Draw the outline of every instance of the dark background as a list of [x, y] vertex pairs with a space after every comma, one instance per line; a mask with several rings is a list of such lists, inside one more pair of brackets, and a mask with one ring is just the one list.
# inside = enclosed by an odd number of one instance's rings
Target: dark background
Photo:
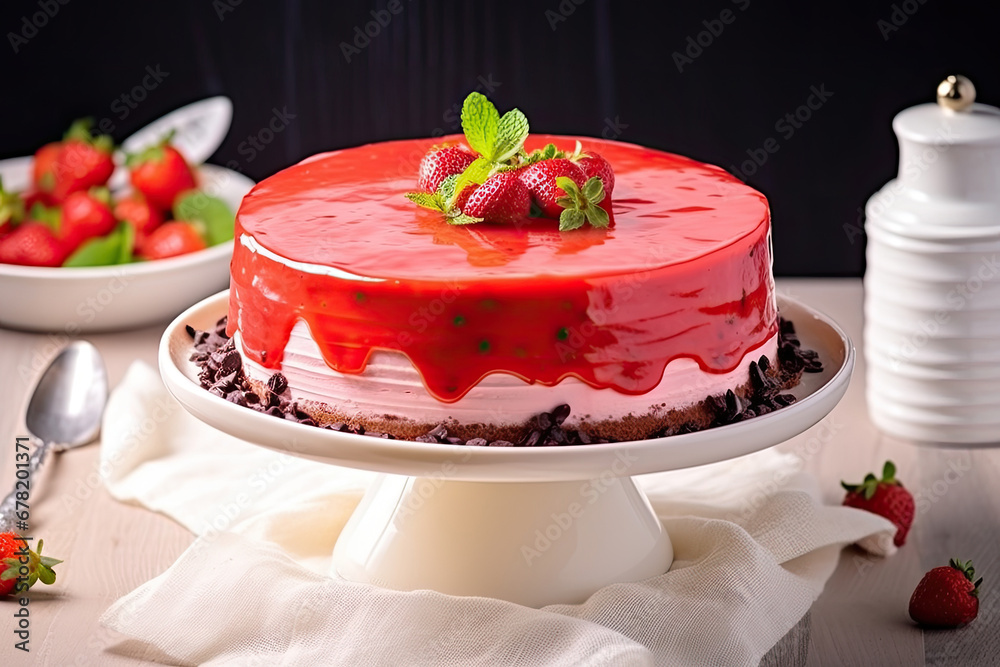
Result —
[[[399, 14], [388, 13], [389, 0], [362, 2], [192, 0], [159, 3], [71, 0], [4, 0], [0, 9], [0, 64], [4, 73], [0, 158], [29, 154], [44, 142], [59, 138], [73, 118], [89, 115], [108, 120], [117, 141], [176, 107], [212, 95], [227, 94], [236, 104], [232, 131], [212, 160], [260, 179], [315, 152], [367, 142], [452, 132], [459, 127], [455, 110], [470, 89], [483, 89], [502, 111], [517, 105], [528, 115], [533, 131], [612, 137], [684, 154], [734, 171], [770, 198], [774, 223], [775, 270], [778, 275], [862, 275], [864, 262], [861, 210], [867, 198], [896, 172], [897, 149], [890, 125], [893, 115], [910, 104], [933, 101], [936, 84], [948, 73], [964, 73], [976, 83], [980, 102], [1000, 103], [1000, 42], [994, 5], [938, 0], [852, 3], [731, 0], [691, 3], [647, 3], [598, 0], [476, 2], [401, 0]], [[799, 127], [778, 122], [808, 101], [814, 87], [829, 94]], [[259, 150], [250, 143], [278, 113], [289, 116], [284, 128]], [[159, 83], [127, 103], [121, 99], [143, 83], [148, 67], [166, 74]], [[355, 40], [374, 12], [386, 22], [374, 37]], [[675, 52], [690, 57], [679, 69]]]

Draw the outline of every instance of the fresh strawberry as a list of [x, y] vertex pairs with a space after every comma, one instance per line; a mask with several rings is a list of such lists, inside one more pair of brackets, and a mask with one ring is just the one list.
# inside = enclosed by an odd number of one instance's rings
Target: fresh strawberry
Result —
[[160, 225], [148, 236], [143, 244], [142, 251], [143, 256], [152, 260], [176, 256], [204, 249], [208, 246], [205, 241], [196, 229], [191, 224], [180, 221], [168, 221]]
[[896, 467], [890, 460], [884, 464], [882, 479], [877, 479], [874, 474], [869, 473], [861, 484], [852, 485], [842, 482], [843, 488], [848, 492], [843, 501], [843, 505], [869, 511], [889, 519], [897, 527], [894, 542], [897, 547], [903, 545], [914, 518], [915, 504], [912, 496], [899, 480], [895, 479]]
[[948, 566], [936, 567], [925, 574], [912, 594], [909, 604], [909, 614], [914, 621], [923, 626], [935, 628], [954, 628], [968, 623], [976, 618], [979, 606], [978, 593], [982, 578], [973, 583], [975, 572], [971, 561], [963, 562], [952, 558]]
[[38, 190], [48, 195], [56, 203], [64, 201], [70, 193], [106, 185], [115, 168], [112, 158], [113, 143], [110, 137], [105, 135], [94, 137], [91, 132], [91, 119], [74, 122], [55, 152], [54, 144], [45, 145], [36, 155], [36, 164], [34, 168], [35, 185]]
[[498, 173], [490, 177], [470, 195], [463, 210], [465, 215], [475, 218], [480, 218], [487, 222], [502, 223], [513, 223], [526, 217], [530, 211], [531, 198], [528, 190], [521, 179], [518, 171], [508, 171]]
[[69, 254], [70, 250], [56, 235], [48, 225], [35, 221], [28, 221], [21, 224], [0, 239], [0, 263], [34, 266], [56, 267], [61, 265]]
[[460, 174], [475, 160], [475, 156], [463, 147], [459, 146], [433, 147], [422, 159], [419, 168], [417, 188], [422, 191], [432, 193], [436, 192], [444, 179], [453, 174]]
[[[57, 559], [41, 556], [43, 541], [39, 540], [37, 553], [29, 548], [25, 539], [13, 533], [8, 532], [0, 534], [0, 597], [14, 594], [22, 594], [39, 580], [45, 584], [55, 583], [56, 575], [52, 568], [63, 561]], [[21, 567], [26, 567], [27, 572], [21, 572]]]
[[126, 221], [135, 228], [135, 248], [141, 253], [147, 238], [164, 220], [163, 214], [149, 203], [140, 193], [133, 193], [115, 202], [113, 211], [115, 219], [121, 221]]
[[567, 194], [556, 184], [557, 177], [566, 177], [573, 181], [579, 188], [583, 188], [588, 177], [581, 168], [566, 158], [555, 158], [537, 162], [521, 170], [521, 179], [545, 217], [558, 219], [564, 208], [557, 203], [557, 199]]
[[67, 197], [62, 207], [62, 219], [59, 236], [71, 250], [76, 248], [85, 241], [92, 238], [104, 236], [113, 231], [116, 225], [116, 220], [111, 209], [102, 197], [100, 189], [93, 192], [74, 192]]
[[164, 211], [172, 209], [175, 200], [180, 193], [197, 187], [194, 172], [180, 153], [169, 143], [169, 138], [162, 143], [135, 155], [130, 156], [127, 163], [131, 171], [130, 177], [133, 186], [146, 197], [150, 204]]
[[453, 204], [453, 208], [463, 211], [467, 205], [469, 200], [474, 192], [478, 189], [477, 185], [472, 184], [465, 187], [462, 193], [458, 195]]
[[12, 230], [15, 225], [23, 220], [26, 211], [24, 199], [17, 193], [5, 190], [0, 178], [0, 237]]
[[608, 161], [601, 155], [591, 151], [587, 151], [575, 161], [585, 173], [587, 178], [596, 177], [602, 181], [606, 196], [610, 197], [614, 188], [615, 180], [613, 169]]
[[50, 192], [54, 189], [56, 182], [56, 166], [60, 152], [63, 147], [63, 142], [53, 142], [43, 146], [35, 153], [32, 164], [32, 174], [34, 187], [41, 192]]

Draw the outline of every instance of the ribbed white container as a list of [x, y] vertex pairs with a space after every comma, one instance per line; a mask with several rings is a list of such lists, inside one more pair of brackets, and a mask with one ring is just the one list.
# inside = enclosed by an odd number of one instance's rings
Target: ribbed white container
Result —
[[992, 445], [1000, 443], [1000, 110], [978, 103], [957, 112], [932, 103], [903, 110], [892, 123], [900, 145], [900, 173], [869, 200], [866, 208], [867, 256], [864, 349], [867, 366], [867, 400], [873, 422], [881, 429], [902, 439], [957, 445]]

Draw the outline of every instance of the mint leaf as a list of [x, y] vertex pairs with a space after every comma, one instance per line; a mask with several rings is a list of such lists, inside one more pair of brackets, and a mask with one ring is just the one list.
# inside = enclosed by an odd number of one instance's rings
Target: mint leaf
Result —
[[496, 162], [503, 162], [511, 158], [521, 150], [529, 132], [529, 127], [527, 119], [523, 113], [517, 109], [512, 109], [504, 114], [499, 121], [498, 130], [495, 145], [490, 157]]
[[[494, 165], [487, 158], [479, 157], [474, 160], [462, 173], [457, 179], [454, 185], [453, 198], [462, 193], [467, 186], [472, 184], [481, 185], [488, 179], [492, 172]], [[448, 201], [449, 206], [455, 202]]]
[[459, 178], [459, 174], [453, 174], [446, 177], [439, 186], [437, 193], [443, 203], [452, 201], [455, 196], [455, 186]]
[[495, 106], [481, 93], [473, 92], [465, 99], [461, 114], [462, 128], [469, 146], [483, 157], [492, 158], [497, 138], [499, 122], [499, 114]]
[[485, 219], [470, 216], [462, 213], [457, 214], [459, 215], [449, 216], [447, 219], [448, 223], [454, 225], [466, 225], [481, 222]]
[[404, 194], [406, 198], [421, 207], [441, 212], [445, 212], [445, 207], [439, 194], [435, 193], [419, 192], [411, 192]]
[[109, 234], [103, 237], [93, 238], [86, 241], [63, 263], [63, 267], [105, 266], [126, 263], [131, 260], [134, 229], [128, 222], [122, 222]]
[[233, 239], [234, 231], [234, 216], [227, 204], [220, 199], [209, 195], [201, 191], [193, 190], [179, 197], [174, 206], [173, 213], [176, 220], [203, 223], [207, 243], [211, 246]]

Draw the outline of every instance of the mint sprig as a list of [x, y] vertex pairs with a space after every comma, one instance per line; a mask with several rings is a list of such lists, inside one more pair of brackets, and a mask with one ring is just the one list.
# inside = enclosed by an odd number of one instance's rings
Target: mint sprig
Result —
[[564, 176], [556, 177], [556, 185], [567, 194], [556, 199], [556, 203], [564, 208], [560, 215], [559, 231], [570, 231], [580, 228], [587, 223], [596, 228], [608, 228], [610, 221], [608, 213], [598, 205], [605, 197], [603, 184], [599, 178], [593, 177], [587, 180], [581, 190], [573, 180]]
[[461, 182], [461, 176], [454, 174], [444, 179], [435, 193], [419, 192], [405, 193], [406, 198], [422, 207], [443, 213], [449, 224], [458, 225], [472, 224], [483, 221], [484, 219], [466, 215], [459, 209], [454, 206], [457, 195], [461, 191], [456, 188]]
[[529, 132], [529, 124], [523, 113], [517, 109], [510, 110], [501, 117], [495, 106], [482, 93], [472, 92], [464, 101], [461, 116], [462, 128], [469, 146], [483, 158], [491, 163], [503, 163], [520, 152]]

